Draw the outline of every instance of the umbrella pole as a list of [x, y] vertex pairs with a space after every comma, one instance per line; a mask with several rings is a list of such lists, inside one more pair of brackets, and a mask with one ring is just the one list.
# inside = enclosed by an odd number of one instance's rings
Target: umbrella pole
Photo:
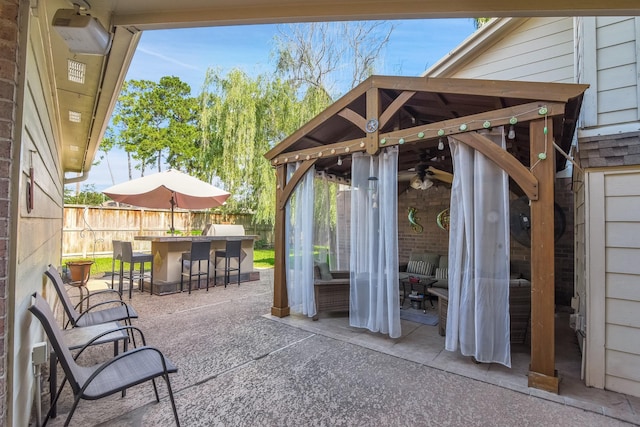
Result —
[[171, 207], [171, 225], [170, 232], [172, 236], [173, 236], [175, 232], [174, 225], [174, 211], [175, 201], [173, 195], [172, 196], [170, 201]]

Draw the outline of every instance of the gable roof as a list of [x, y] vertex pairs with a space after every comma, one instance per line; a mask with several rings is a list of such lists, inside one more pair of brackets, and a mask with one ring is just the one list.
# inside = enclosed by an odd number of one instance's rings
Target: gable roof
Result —
[[[512, 118], [518, 119], [515, 125], [516, 138], [510, 141], [507, 150], [525, 166], [529, 166], [529, 121], [545, 118], [553, 121], [553, 138], [566, 151], [570, 147], [584, 92], [588, 85], [510, 81], [416, 77], [372, 76], [340, 99], [264, 155], [274, 165], [300, 160], [315, 159], [316, 169], [348, 179], [350, 175], [349, 153], [380, 148], [399, 144], [399, 171], [411, 169], [420, 161], [421, 156], [438, 162], [437, 169], [453, 172], [449, 150], [437, 150], [439, 137], [490, 127], [509, 124]], [[370, 119], [378, 120], [378, 129], [367, 133], [366, 124]], [[556, 167], [559, 171], [564, 165], [564, 159], [558, 156]], [[337, 156], [345, 156], [345, 161], [337, 163]], [[539, 112], [542, 107], [547, 109], [546, 115]], [[368, 110], [380, 113], [369, 114]]]

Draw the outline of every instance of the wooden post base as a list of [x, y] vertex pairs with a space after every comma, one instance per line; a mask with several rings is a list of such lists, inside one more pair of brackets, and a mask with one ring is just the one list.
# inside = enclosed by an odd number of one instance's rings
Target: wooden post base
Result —
[[274, 306], [274, 307], [271, 308], [271, 314], [274, 316], [281, 318], [285, 317], [290, 315], [290, 307], [280, 308]]
[[550, 392], [555, 394], [559, 394], [559, 379], [557, 374], [557, 370], [554, 371], [554, 376], [550, 376], [543, 374], [537, 372], [529, 371], [528, 376], [528, 386]]

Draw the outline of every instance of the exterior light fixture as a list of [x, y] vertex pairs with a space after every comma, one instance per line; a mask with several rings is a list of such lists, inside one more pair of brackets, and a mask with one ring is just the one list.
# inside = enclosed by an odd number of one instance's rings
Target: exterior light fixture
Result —
[[97, 19], [89, 15], [83, 15], [73, 9], [58, 9], [54, 15], [52, 23], [53, 27], [64, 40], [72, 53], [92, 55], [106, 55], [111, 47], [112, 35], [102, 25]]

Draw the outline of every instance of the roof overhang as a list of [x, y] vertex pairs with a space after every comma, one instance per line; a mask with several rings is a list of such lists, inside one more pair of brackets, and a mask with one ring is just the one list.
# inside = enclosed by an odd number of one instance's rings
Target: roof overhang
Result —
[[[295, 22], [331, 20], [439, 18], [490, 16], [498, 17], [515, 16], [547, 16], [640, 15], [640, 3], [635, 0], [611, 0], [607, 2], [578, 0], [543, 0], [533, 3], [498, 0], [461, 0], [454, 2], [444, 2], [432, 0], [410, 0], [395, 2], [379, 0], [282, 0], [184, 0], [180, 2], [173, 0], [137, 0], [93, 2], [90, 12], [114, 36], [112, 46], [107, 56], [73, 55], [51, 25], [56, 10], [69, 8], [73, 2], [65, 0], [51, 0], [46, 2], [38, 2], [31, 8], [39, 18], [43, 47], [54, 82], [53, 92], [55, 110], [53, 114], [54, 126], [62, 143], [63, 171], [86, 175], [90, 169], [105, 131], [142, 30], [210, 26]], [[68, 59], [86, 63], [88, 80], [83, 86], [67, 81]], [[69, 110], [79, 109], [84, 120], [79, 123], [69, 121]]]

